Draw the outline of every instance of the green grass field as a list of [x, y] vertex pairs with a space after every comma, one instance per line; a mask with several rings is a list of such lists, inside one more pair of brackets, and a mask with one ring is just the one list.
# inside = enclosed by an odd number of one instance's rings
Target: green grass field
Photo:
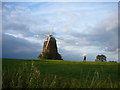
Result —
[[120, 63], [110, 62], [95, 62], [89, 61], [85, 62], [79, 61], [70, 61], [52, 60], [29, 60], [11, 59], [3, 59], [2, 62], [2, 87], [5, 88], [46, 88], [118, 88], [118, 83], [119, 85], [118, 78], [118, 64]]

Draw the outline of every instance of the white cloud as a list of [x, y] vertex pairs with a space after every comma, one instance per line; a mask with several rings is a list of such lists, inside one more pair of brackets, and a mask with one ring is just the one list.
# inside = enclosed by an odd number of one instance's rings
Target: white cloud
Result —
[[17, 34], [5, 33], [7, 35], [14, 36], [12, 37], [23, 39], [29, 41], [29, 42], [38, 44], [43, 43], [43, 40], [39, 40], [38, 37], [35, 36], [31, 37], [26, 37], [22, 35], [24, 34]]

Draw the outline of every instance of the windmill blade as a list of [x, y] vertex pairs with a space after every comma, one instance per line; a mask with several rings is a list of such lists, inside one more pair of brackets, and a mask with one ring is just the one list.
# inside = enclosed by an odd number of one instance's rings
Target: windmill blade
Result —
[[47, 48], [51, 37], [48, 37], [48, 40], [46, 46], [46, 50]]
[[60, 40], [64, 40], [64, 39], [56, 37], [55, 38]]
[[39, 33], [39, 35], [41, 35], [49, 37], [49, 35]]

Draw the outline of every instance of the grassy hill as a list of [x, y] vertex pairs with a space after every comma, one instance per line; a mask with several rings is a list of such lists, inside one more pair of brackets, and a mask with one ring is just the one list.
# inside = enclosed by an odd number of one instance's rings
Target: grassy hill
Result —
[[118, 63], [110, 62], [94, 62], [90, 61], [85, 62], [79, 61], [70, 61], [52, 60], [40, 60], [34, 59], [36, 60], [30, 59], [26, 60], [14, 59], [3, 59], [2, 62], [2, 76], [3, 82], [2, 84], [3, 88], [8, 88], [6, 87], [13, 88], [117, 88], [118, 86]]

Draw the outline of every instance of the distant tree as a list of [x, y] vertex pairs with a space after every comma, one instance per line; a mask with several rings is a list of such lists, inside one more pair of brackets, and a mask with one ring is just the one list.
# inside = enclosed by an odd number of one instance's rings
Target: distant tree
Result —
[[108, 62], [113, 62], [117, 63], [117, 61], [110, 61]]
[[59, 60], [63, 60], [61, 55], [58, 53], [56, 53], [55, 57]]
[[103, 55], [98, 55], [96, 56], [96, 60], [94, 61], [103, 61], [101, 62], [108, 61], [106, 59], [107, 57], [106, 56], [102, 54]]
[[41, 53], [38, 57], [40, 60], [42, 58], [42, 54]]
[[43, 53], [43, 55], [41, 54], [37, 57], [40, 59], [51, 59], [51, 55], [48, 53]]

